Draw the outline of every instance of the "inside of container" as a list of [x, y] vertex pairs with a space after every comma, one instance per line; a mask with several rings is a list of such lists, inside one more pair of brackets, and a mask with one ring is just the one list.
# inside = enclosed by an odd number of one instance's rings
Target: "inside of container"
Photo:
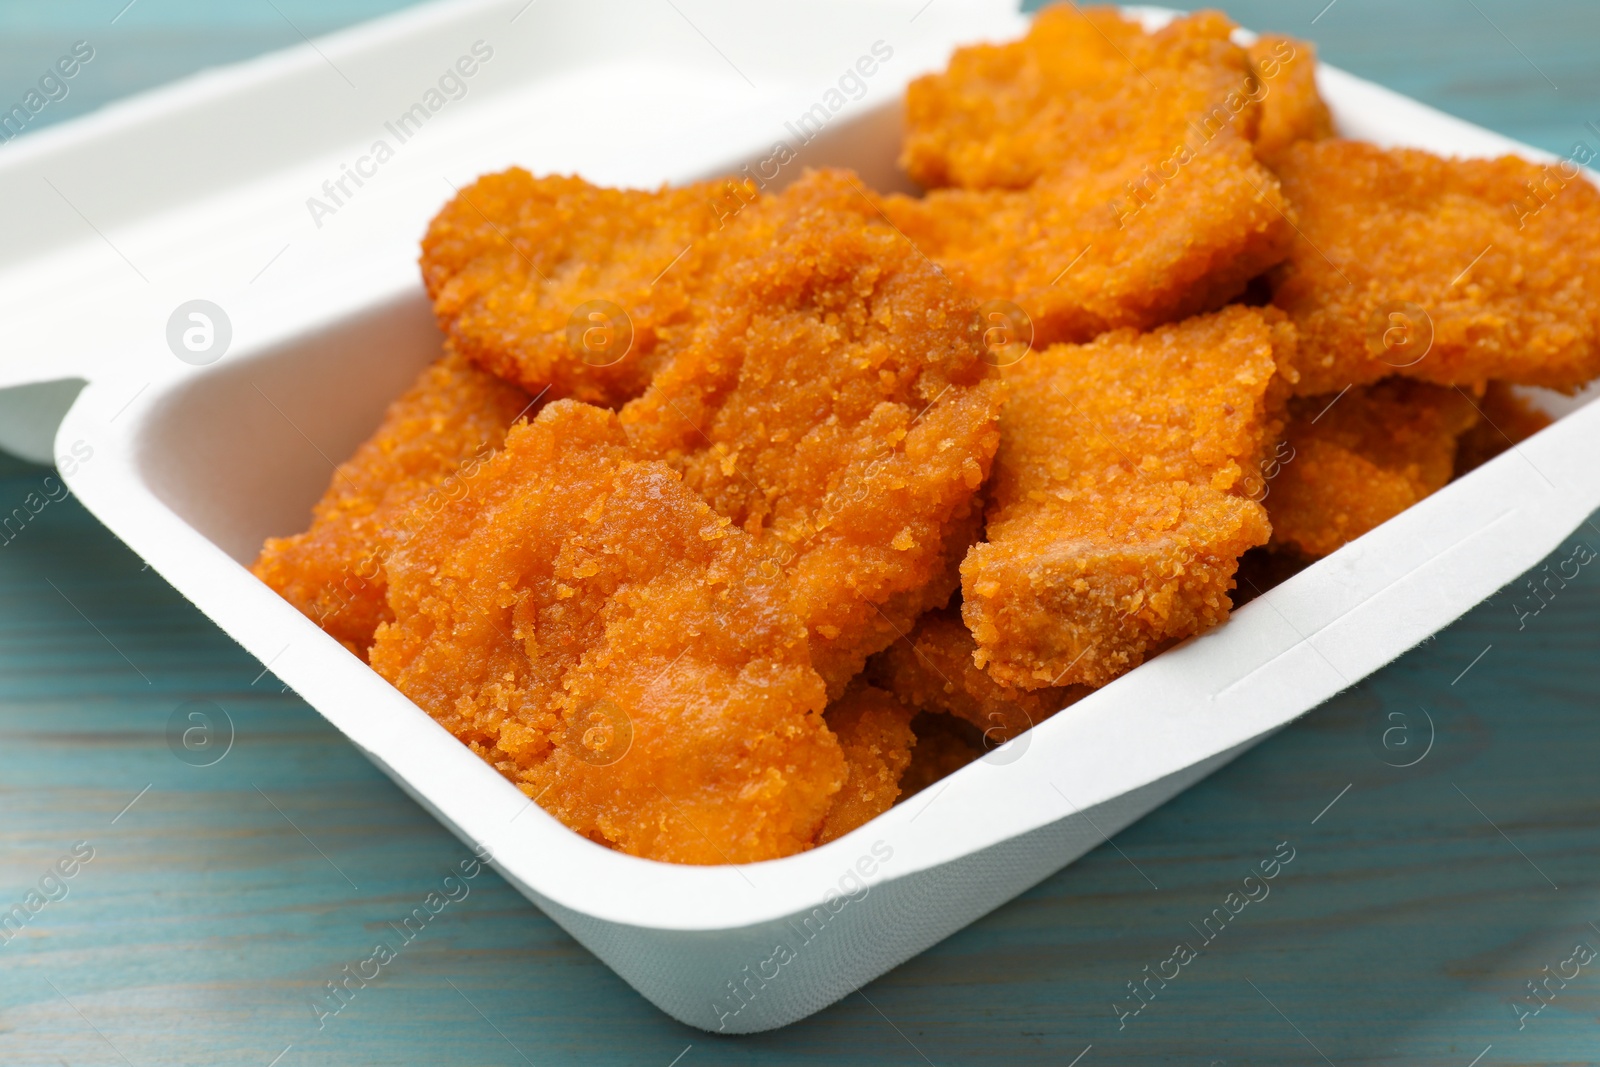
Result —
[[[309, 526], [311, 507], [328, 487], [335, 469], [377, 428], [384, 410], [442, 350], [442, 341], [420, 282], [413, 292], [315, 328], [292, 340], [257, 351], [242, 350], [169, 390], [146, 418], [138, 442], [137, 467], [152, 492], [176, 514], [241, 564], [253, 562], [265, 537], [292, 534]], [[902, 125], [902, 108], [897, 101], [861, 112], [826, 128], [801, 145], [788, 130], [777, 131], [796, 157], [781, 167], [766, 189], [776, 191], [800, 176], [805, 167], [843, 166], [855, 169], [866, 187], [880, 191], [916, 191], [896, 165]], [[774, 159], [770, 145], [764, 151], [708, 168], [698, 177], [709, 178], [756, 168]]]

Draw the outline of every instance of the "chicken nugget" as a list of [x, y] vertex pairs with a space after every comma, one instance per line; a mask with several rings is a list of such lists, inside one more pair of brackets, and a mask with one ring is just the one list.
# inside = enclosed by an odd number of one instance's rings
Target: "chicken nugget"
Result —
[[1276, 164], [1304, 237], [1272, 278], [1275, 304], [1288, 312], [1301, 333], [1301, 396], [1330, 393], [1397, 374], [1443, 384], [1481, 387], [1490, 379], [1571, 391], [1600, 374], [1600, 258], [1591, 236], [1600, 226], [1600, 192], [1569, 162], [1542, 167], [1517, 158], [1445, 159], [1416, 149], [1384, 149], [1343, 139], [1295, 143]]
[[1025, 190], [937, 190], [920, 199], [896, 194], [883, 199], [883, 210], [908, 238], [978, 300], [1010, 300], [1030, 316], [1036, 347], [1061, 342], [1082, 343], [1116, 327], [1148, 328], [1217, 308], [1242, 294], [1250, 280], [1287, 257], [1294, 237], [1275, 176], [1256, 161], [1249, 143], [1219, 140], [1192, 151], [1181, 144], [1160, 165], [1044, 179]]
[[1258, 120], [1257, 90], [1243, 49], [1229, 40], [1235, 24], [1215, 11], [1180, 18], [1153, 34], [1111, 8], [1081, 9], [1066, 2], [1041, 9], [1024, 38], [1000, 45], [980, 44], [957, 50], [945, 72], [920, 78], [908, 88], [906, 131], [900, 165], [926, 188], [1021, 189], [1052, 173], [1080, 178], [1135, 162], [1153, 164], [1193, 137], [1253, 140]]
[[388, 410], [376, 433], [336, 470], [322, 499], [314, 506], [312, 524], [305, 533], [267, 540], [251, 572], [363, 660], [377, 626], [392, 617], [387, 604], [383, 563], [388, 528], [423, 496], [436, 507], [445, 497], [467, 492], [480, 464], [498, 448], [513, 420], [531, 407], [525, 392], [483, 371], [456, 355], [448, 355], [431, 365]]
[[1274, 548], [1290, 547], [1305, 556], [1319, 559], [1384, 522], [1444, 486], [1452, 478], [1458, 438], [1480, 420], [1473, 400], [1457, 389], [1394, 377], [1369, 387], [1352, 388], [1342, 396], [1294, 398], [1285, 439], [1288, 449], [1266, 498]]
[[1006, 742], [1088, 694], [1089, 688], [1081, 686], [1028, 690], [1002, 685], [973, 661], [977, 645], [956, 609], [931, 612], [921, 618], [914, 631], [873, 657], [867, 673], [876, 684], [892, 692], [899, 701], [917, 710], [950, 714], [967, 721], [983, 731], [984, 741], [990, 748]]
[[900, 794], [900, 781], [912, 759], [912, 751], [917, 741], [910, 724], [915, 713], [884, 690], [855, 683], [840, 700], [828, 708], [825, 717], [829, 727], [839, 739], [848, 771], [844, 786], [834, 798], [817, 839], [819, 846], [850, 832], [891, 808]]
[[810, 630], [813, 662], [836, 697], [869, 656], [891, 642], [920, 612], [947, 600], [951, 586], [935, 584], [950, 571], [951, 541], [973, 536], [972, 500], [987, 476], [997, 441], [1002, 388], [985, 363], [976, 307], [880, 217], [853, 177], [843, 172], [813, 172], [774, 199], [759, 253], [729, 266], [693, 340], [660, 371], [648, 391], [622, 411], [622, 422], [641, 453], [671, 462], [714, 509], [762, 541], [772, 573], [785, 573], [793, 608]]
[[789, 609], [784, 585], [761, 574], [755, 539], [715, 513], [665, 463], [637, 460], [613, 414], [571, 400], [552, 403], [533, 422], [512, 429], [501, 452], [485, 464], [473, 493], [448, 503], [387, 559], [388, 593], [395, 620], [380, 627], [370, 658], [375, 669], [570, 829], [629, 854], [682, 863], [743, 863], [786, 855], [810, 846], [847, 773], [840, 745], [824, 723], [825, 686], [809, 664], [805, 628]]
[[1458, 440], [1454, 475], [1459, 477], [1512, 448], [1553, 423], [1553, 419], [1506, 383], [1491, 380], [1478, 404], [1480, 419]]
[[1247, 49], [1249, 60], [1261, 89], [1261, 119], [1254, 146], [1256, 157], [1270, 166], [1291, 145], [1303, 140], [1322, 140], [1333, 136], [1333, 124], [1330, 112], [1319, 91], [1316, 80], [1316, 49], [1310, 42], [1277, 35], [1263, 35]]
[[732, 180], [653, 190], [600, 188], [574, 176], [534, 177], [520, 167], [482, 177], [459, 192], [432, 221], [422, 243], [421, 268], [439, 323], [455, 348], [489, 370], [536, 393], [549, 388], [548, 398], [570, 397], [613, 408], [642, 392], [668, 350], [691, 331], [697, 299], [717, 260], [718, 237], [757, 193], [751, 183]]
[[1013, 393], [1002, 420], [1002, 443], [991, 485], [986, 542], [972, 548], [962, 566], [964, 620], [977, 641], [976, 662], [1002, 685], [1025, 689], [1080, 684], [1101, 686], [1166, 646], [1222, 622], [1230, 611], [1228, 594], [1240, 554], [1270, 537], [1266, 510], [1250, 496], [1262, 455], [1281, 430], [1281, 414], [1272, 408], [1278, 359], [1292, 352], [1292, 329], [1257, 309], [1236, 307], [1147, 333], [1117, 330], [1085, 346], [1058, 345], [1029, 357], [1005, 372]]

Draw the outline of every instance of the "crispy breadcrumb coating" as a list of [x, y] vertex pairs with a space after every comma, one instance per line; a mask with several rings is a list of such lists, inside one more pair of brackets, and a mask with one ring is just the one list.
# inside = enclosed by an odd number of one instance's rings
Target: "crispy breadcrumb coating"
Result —
[[[701, 290], [714, 266], [726, 220], [739, 214], [728, 206], [728, 181], [650, 190], [602, 188], [573, 176], [534, 177], [519, 167], [482, 177], [459, 192], [434, 218], [422, 243], [421, 270], [438, 319], [454, 347], [489, 370], [536, 393], [548, 387], [550, 398], [568, 397], [615, 407], [642, 392], [667, 351], [688, 336]], [[737, 182], [739, 193], [754, 199], [754, 189]]]
[[1005, 372], [1013, 396], [1002, 417], [1002, 444], [991, 486], [986, 543], [976, 545], [962, 565], [964, 619], [979, 645], [976, 661], [1003, 685], [1027, 689], [1077, 684], [1103, 685], [1169, 644], [1226, 620], [1237, 558], [1270, 536], [1265, 509], [1247, 496], [1260, 485], [1252, 476], [1282, 427], [1271, 400], [1278, 353], [1292, 350], [1292, 331], [1254, 309], [1236, 307], [1150, 332], [1114, 331], [1085, 346], [1059, 345], [1029, 357]]
[[913, 179], [928, 188], [951, 186], [974, 189], [1023, 189], [1046, 175], [1068, 173], [1075, 178], [1119, 168], [1131, 161], [1155, 163], [1178, 145], [1199, 136], [1251, 141], [1258, 121], [1257, 93], [1243, 49], [1228, 40], [1235, 24], [1216, 11], [1177, 19], [1152, 35], [1110, 7], [1084, 9], [1064, 2], [1040, 10], [1024, 38], [1002, 44], [983, 44], [957, 49], [946, 71], [917, 79], [908, 89], [906, 131], [900, 162]]
[[1287, 149], [1276, 165], [1304, 236], [1274, 275], [1274, 302], [1289, 313], [1301, 333], [1301, 395], [1330, 393], [1397, 374], [1447, 385], [1480, 387], [1492, 378], [1571, 391], [1600, 373], [1600, 258], [1591, 235], [1600, 227], [1600, 192], [1569, 163], [1543, 167], [1512, 157], [1487, 160], [1445, 159], [1414, 149], [1386, 150], [1348, 140], [1302, 142]]
[[1477, 401], [1481, 418], [1458, 441], [1454, 476], [1460, 476], [1480, 466], [1550, 425], [1554, 420], [1504, 382], [1490, 381], [1482, 398]]
[[787, 855], [810, 846], [846, 774], [839, 743], [823, 722], [824, 686], [809, 664], [805, 629], [789, 610], [783, 584], [764, 576], [754, 539], [710, 510], [665, 463], [637, 460], [613, 414], [572, 401], [558, 401], [508, 434], [502, 451], [485, 465], [472, 493], [450, 503], [388, 557], [389, 601], [396, 620], [381, 627], [370, 656], [376, 670], [574, 831], [633, 855], [682, 863], [741, 863]]
[[847, 780], [834, 799], [816, 841], [822, 845], [855, 829], [888, 810], [900, 795], [900, 781], [912, 759], [912, 749], [918, 743], [910, 725], [914, 713], [885, 691], [866, 685], [853, 685], [840, 700], [828, 708], [825, 717], [829, 727], [839, 739], [847, 767]]
[[1090, 692], [1083, 686], [1026, 690], [1002, 685], [973, 661], [977, 647], [958, 610], [952, 609], [925, 614], [913, 632], [875, 656], [869, 668], [869, 676], [903, 703], [920, 711], [941, 712], [959, 717], [983, 731], [985, 743], [991, 747], [1007, 742]]
[[1250, 280], [1287, 256], [1295, 236], [1275, 176], [1256, 161], [1249, 143], [1220, 139], [1192, 153], [1186, 146], [1139, 172], [1116, 171], [1042, 179], [1027, 190], [937, 190], [919, 199], [894, 194], [883, 199], [883, 210], [906, 236], [979, 300], [1007, 300], [1020, 306], [1031, 317], [1036, 347], [1062, 341], [1086, 342], [1106, 330], [1125, 326], [1144, 329], [1216, 308], [1241, 294]]
[[762, 541], [773, 574], [784, 573], [795, 613], [809, 626], [813, 663], [837, 696], [870, 655], [890, 643], [923, 611], [949, 598], [950, 541], [974, 536], [971, 501], [987, 476], [997, 442], [1002, 387], [983, 360], [977, 308], [881, 218], [849, 173], [814, 171], [780, 194], [753, 244], [766, 249], [727, 267], [694, 339], [660, 371], [647, 393], [623, 409], [622, 422], [641, 453], [670, 462], [713, 508]]
[[337, 468], [322, 499], [314, 506], [311, 526], [305, 533], [267, 540], [251, 572], [363, 660], [378, 624], [393, 618], [387, 605], [383, 563], [388, 534], [405, 536], [405, 529], [388, 530], [419, 501], [436, 509], [446, 498], [468, 492], [480, 464], [498, 448], [514, 418], [530, 409], [530, 398], [522, 390], [474, 367], [459, 356], [449, 355], [430, 365], [388, 410], [375, 434]]
[[908, 91], [906, 140], [902, 161], [914, 178], [935, 190], [923, 198], [888, 196], [882, 209], [915, 244], [979, 299], [1015, 302], [1031, 317], [1036, 345], [1087, 341], [1109, 329], [1126, 326], [1144, 329], [1219, 307], [1240, 295], [1250, 280], [1287, 256], [1293, 234], [1274, 175], [1257, 163], [1253, 150], [1261, 99], [1271, 97], [1229, 36], [1235, 25], [1214, 11], [1181, 18], [1152, 35], [1111, 9], [1061, 4], [1040, 11], [1028, 35], [1015, 42], [958, 49], [947, 71], [917, 80]]
[[1254, 147], [1257, 158], [1270, 165], [1291, 145], [1303, 140], [1319, 140], [1332, 137], [1334, 132], [1331, 114], [1319, 91], [1315, 75], [1317, 63], [1315, 47], [1310, 42], [1277, 35], [1263, 35], [1246, 50], [1259, 85], [1265, 90], [1261, 100], [1261, 120]]
[[1473, 399], [1457, 389], [1394, 377], [1371, 387], [1353, 388], [1337, 399], [1331, 396], [1295, 398], [1285, 439], [1290, 451], [1266, 497], [1274, 547], [1290, 547], [1313, 559], [1325, 556], [1443, 487], [1452, 477], [1458, 437], [1479, 422]]

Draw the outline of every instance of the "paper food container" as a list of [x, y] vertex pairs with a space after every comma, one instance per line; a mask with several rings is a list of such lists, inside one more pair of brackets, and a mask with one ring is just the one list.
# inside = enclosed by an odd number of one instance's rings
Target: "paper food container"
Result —
[[[747, 866], [685, 867], [627, 857], [572, 834], [246, 571], [264, 537], [301, 530], [335, 463], [347, 457], [440, 344], [415, 268], [416, 240], [455, 186], [511, 164], [633, 185], [702, 178], [769, 157], [778, 140], [800, 149], [798, 163], [851, 165], [880, 189], [894, 186], [901, 95], [911, 77], [942, 67], [956, 44], [1021, 35], [1027, 20], [997, 3], [872, 0], [770, 5], [724, 0], [695, 3], [692, 24], [671, 5], [495, 3], [428, 5], [301, 48], [194, 78], [22, 140], [0, 151], [0, 189], [9, 234], [0, 254], [0, 387], [0, 435], [0, 446], [37, 458], [57, 457], [69, 487], [118, 536], [325, 717], [465, 843], [485, 848], [508, 881], [666, 1013], [693, 1026], [736, 1033], [776, 1028], [817, 1011], [1050, 875], [1167, 799], [1443, 627], [1541, 559], [1600, 504], [1600, 409], [1558, 400], [1558, 423], [1239, 610], [1228, 624], [1169, 651], [846, 837], [799, 856]], [[1547, 156], [1327, 67], [1321, 85], [1344, 135], [1450, 154]], [[802, 148], [794, 126], [876, 45], [893, 53]], [[222, 310], [193, 365], [173, 355], [195, 299]], [[353, 168], [366, 175], [335, 206], [325, 187]]]

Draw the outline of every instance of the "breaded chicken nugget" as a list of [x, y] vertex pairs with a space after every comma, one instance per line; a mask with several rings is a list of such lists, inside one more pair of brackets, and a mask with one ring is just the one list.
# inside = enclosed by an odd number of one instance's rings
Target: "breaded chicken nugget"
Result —
[[1214, 11], [1178, 19], [1153, 35], [1111, 8], [1081, 9], [1065, 2], [1042, 9], [1024, 38], [1001, 45], [981, 44], [957, 50], [945, 72], [919, 78], [908, 88], [906, 133], [900, 162], [912, 178], [927, 188], [1021, 189], [1050, 174], [1082, 177], [1120, 167], [1132, 160], [1154, 164], [1194, 137], [1253, 140], [1258, 119], [1255, 88], [1244, 50], [1228, 40], [1235, 24]]
[[1600, 229], [1600, 192], [1570, 163], [1542, 167], [1510, 156], [1492, 160], [1450, 160], [1412, 149], [1385, 150], [1352, 141], [1330, 140], [1294, 144], [1277, 163], [1304, 237], [1273, 276], [1274, 302], [1289, 313], [1301, 334], [1301, 395], [1330, 393], [1397, 374], [1443, 384], [1479, 387], [1491, 378], [1570, 391], [1600, 374], [1600, 258], [1591, 235]]
[[1240, 554], [1270, 536], [1265, 509], [1247, 495], [1260, 486], [1252, 476], [1282, 427], [1272, 402], [1277, 358], [1292, 351], [1292, 330], [1255, 309], [1236, 307], [1143, 334], [1128, 330], [1112, 332], [1085, 346], [1060, 345], [1028, 357], [1005, 373], [1013, 392], [1002, 421], [1003, 441], [991, 485], [986, 543], [975, 545], [962, 566], [964, 619], [978, 643], [976, 661], [1001, 685], [1029, 689], [1078, 684], [1101, 686], [1165, 646], [1218, 624], [1229, 615], [1229, 591]]
[[1457, 389], [1396, 378], [1369, 387], [1353, 388], [1340, 397], [1297, 397], [1290, 405], [1291, 416], [1285, 439], [1289, 449], [1266, 498], [1274, 547], [1290, 547], [1313, 559], [1325, 556], [1443, 487], [1452, 478], [1458, 437], [1479, 422], [1473, 400]]
[[1026, 690], [1003, 685], [973, 662], [977, 646], [957, 609], [930, 612], [919, 621], [914, 631], [873, 658], [867, 674], [875, 683], [892, 692], [899, 701], [917, 710], [955, 715], [982, 730], [986, 744], [993, 747], [1010, 740], [1091, 692], [1082, 686]]
[[951, 544], [975, 535], [972, 500], [985, 479], [999, 438], [1000, 385], [984, 362], [976, 307], [881, 218], [847, 172], [810, 173], [775, 199], [759, 243], [768, 249], [728, 267], [694, 339], [660, 371], [647, 393], [623, 409], [622, 422], [642, 454], [667, 460], [722, 514], [762, 541], [772, 573], [784, 572], [794, 610], [810, 629], [813, 663], [837, 696], [870, 655], [888, 644], [922, 612], [947, 600]]
[[520, 167], [481, 178], [461, 190], [434, 218], [422, 243], [421, 268], [440, 324], [455, 348], [489, 370], [535, 393], [549, 387], [549, 398], [569, 397], [613, 407], [643, 392], [666, 350], [689, 333], [700, 291], [717, 258], [717, 237], [739, 213], [732, 206], [757, 195], [749, 183], [707, 182], [680, 188], [633, 190], [597, 187], [577, 177], [534, 177]]
[[848, 770], [844, 786], [834, 798], [817, 839], [819, 846], [850, 832], [891, 808], [900, 794], [900, 781], [912, 759], [912, 750], [917, 741], [910, 724], [915, 713], [886, 692], [867, 685], [855, 684], [824, 715], [829, 726], [839, 740]]
[[574, 831], [633, 855], [684, 863], [742, 863], [781, 856], [810, 847], [847, 772], [838, 742], [824, 724], [825, 686], [809, 664], [805, 628], [789, 609], [783, 585], [762, 575], [755, 539], [711, 511], [665, 463], [637, 461], [613, 414], [572, 401], [558, 401], [508, 434], [503, 450], [485, 465], [471, 494], [448, 503], [386, 561], [393, 621], [380, 628], [370, 658], [376, 670]]
[[1491, 381], [1486, 388], [1485, 394], [1477, 403], [1481, 418], [1458, 441], [1454, 476], [1459, 477], [1515, 446], [1551, 424], [1554, 420], [1504, 382]]
[[1330, 112], [1319, 91], [1315, 76], [1317, 63], [1315, 46], [1308, 42], [1283, 36], [1263, 35], [1247, 50], [1251, 66], [1261, 90], [1261, 119], [1254, 146], [1257, 158], [1270, 165], [1291, 145], [1303, 140], [1322, 140], [1333, 136], [1333, 124]]
[[1035, 345], [1087, 341], [1109, 329], [1126, 326], [1145, 329], [1218, 307], [1242, 294], [1249, 280], [1288, 256], [1295, 234], [1282, 204], [1277, 178], [1256, 161], [1249, 143], [1220, 139], [1193, 152], [1181, 145], [1161, 162], [1135, 170], [1111, 170], [1083, 176], [1045, 178], [1025, 190], [938, 190], [918, 199], [895, 194], [883, 199], [883, 210], [922, 252], [936, 261], [961, 286], [981, 300], [1007, 300], [1019, 305], [1032, 320]]
[[908, 91], [908, 123], [903, 162], [914, 178], [936, 190], [924, 198], [887, 196], [882, 209], [916, 245], [978, 299], [1015, 302], [1031, 317], [1036, 345], [1087, 341], [1113, 327], [1149, 328], [1219, 307], [1242, 294], [1248, 281], [1287, 256], [1293, 236], [1276, 177], [1258, 163], [1253, 150], [1261, 100], [1271, 94], [1247, 63], [1245, 50], [1228, 40], [1235, 25], [1214, 11], [1179, 19], [1152, 35], [1111, 9], [1061, 4], [1039, 12], [1028, 35], [1016, 42], [960, 49], [945, 72], [920, 79]]
[[376, 627], [392, 617], [385, 600], [386, 586], [383, 564], [387, 534], [405, 536], [405, 529], [388, 530], [419, 501], [436, 509], [446, 499], [469, 491], [480, 464], [498, 448], [511, 421], [531, 407], [529, 395], [452, 354], [429, 366], [410, 389], [391, 405], [376, 433], [336, 470], [322, 499], [314, 507], [311, 528], [302, 534], [267, 540], [251, 572], [357, 655], [365, 658]]

